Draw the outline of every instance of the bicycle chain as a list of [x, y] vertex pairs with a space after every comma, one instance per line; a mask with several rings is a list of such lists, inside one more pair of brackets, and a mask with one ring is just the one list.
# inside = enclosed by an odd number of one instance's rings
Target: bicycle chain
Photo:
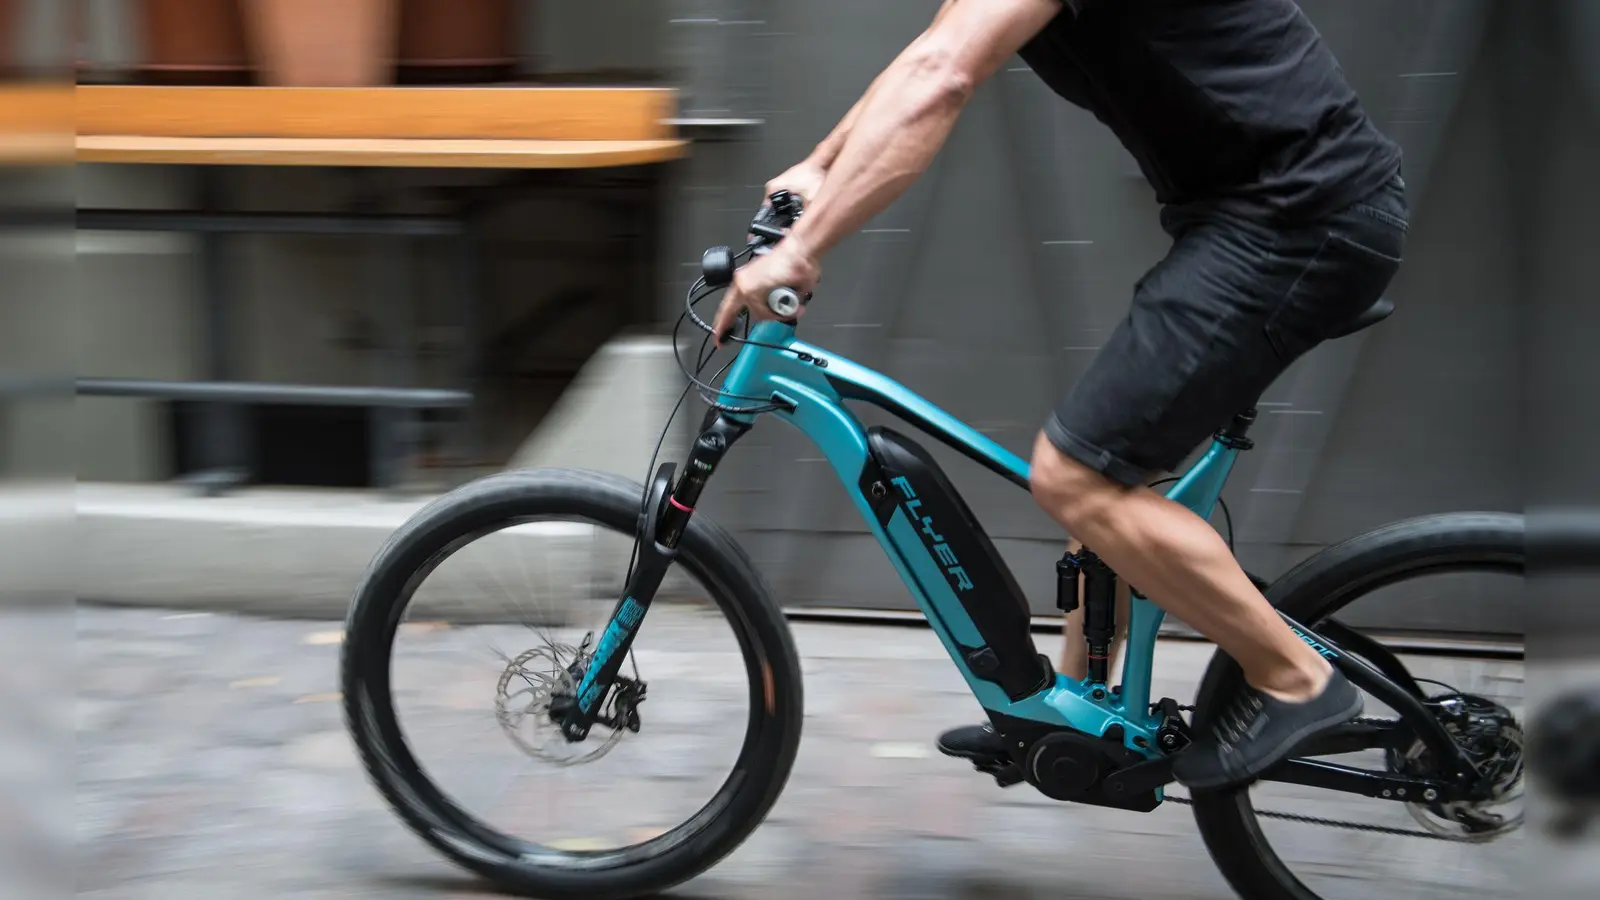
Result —
[[[1407, 829], [1306, 816], [1269, 810], [1253, 810], [1256, 816], [1296, 822], [1312, 825], [1378, 833], [1390, 835], [1433, 839], [1450, 841], [1451, 838], [1415, 829]], [[1165, 801], [1187, 806], [1193, 806], [1192, 798], [1167, 795]]]
[[[1266, 810], [1253, 810], [1257, 816], [1325, 827], [1331, 827], [1391, 835], [1450, 841], [1448, 837], [1420, 830], [1375, 825]], [[1352, 721], [1358, 724], [1377, 725], [1392, 724], [1395, 720], [1376, 717], [1359, 717]], [[1193, 800], [1187, 797], [1169, 795], [1164, 799], [1180, 805], [1193, 806]], [[1196, 708], [1191, 705], [1179, 705], [1179, 711], [1192, 712]]]

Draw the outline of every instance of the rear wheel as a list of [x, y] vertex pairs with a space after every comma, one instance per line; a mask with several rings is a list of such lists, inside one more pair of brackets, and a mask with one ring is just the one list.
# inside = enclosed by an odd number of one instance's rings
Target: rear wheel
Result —
[[[439, 852], [506, 890], [541, 898], [599, 900], [640, 896], [687, 881], [732, 852], [764, 818], [787, 780], [801, 734], [802, 698], [797, 654], [786, 622], [762, 580], [728, 535], [700, 515], [690, 521], [667, 584], [643, 622], [630, 659], [605, 706], [612, 725], [597, 725], [585, 741], [570, 744], [552, 725], [549, 704], [574, 680], [619, 595], [644, 492], [642, 486], [613, 476], [568, 470], [536, 470], [492, 476], [455, 491], [418, 513], [383, 546], [357, 590], [348, 621], [341, 668], [345, 714], [361, 759], [379, 791], [409, 827]], [[707, 796], [684, 805], [689, 783], [709, 773]], [[396, 710], [411, 701], [422, 711]]]
[[[1237, 893], [1247, 900], [1340, 900], [1392, 896], [1392, 883], [1408, 883], [1408, 896], [1446, 898], [1466, 893], [1502, 893], [1484, 880], [1514, 870], [1518, 859], [1522, 774], [1520, 665], [1470, 660], [1433, 658], [1409, 660], [1406, 665], [1430, 696], [1429, 708], [1446, 717], [1459, 714], [1460, 726], [1446, 725], [1484, 771], [1495, 771], [1500, 779], [1494, 800], [1474, 807], [1443, 809], [1267, 781], [1228, 791], [1196, 793], [1191, 801], [1200, 833], [1216, 865]], [[1400, 603], [1422, 591], [1485, 591], [1514, 600], [1524, 567], [1523, 518], [1517, 515], [1472, 513], [1431, 516], [1386, 526], [1326, 550], [1297, 567], [1271, 586], [1267, 597], [1288, 616], [1313, 628], [1360, 617], [1356, 601]], [[1231, 702], [1243, 680], [1238, 664], [1219, 651], [1211, 661], [1197, 697], [1195, 724], [1200, 729]], [[1367, 751], [1322, 759], [1370, 770], [1427, 774], [1428, 759], [1418, 743], [1400, 752]], [[1394, 717], [1369, 696], [1366, 715]]]

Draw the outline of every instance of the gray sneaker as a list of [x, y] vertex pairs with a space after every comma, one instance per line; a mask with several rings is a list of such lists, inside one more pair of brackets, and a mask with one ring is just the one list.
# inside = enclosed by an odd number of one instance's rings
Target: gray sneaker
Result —
[[1175, 761], [1173, 771], [1177, 781], [1193, 790], [1212, 790], [1234, 787], [1253, 780], [1289, 756], [1303, 741], [1351, 720], [1363, 711], [1363, 694], [1336, 669], [1323, 691], [1314, 699], [1299, 703], [1284, 702], [1246, 685], [1212, 727], [1211, 733], [1199, 736]]

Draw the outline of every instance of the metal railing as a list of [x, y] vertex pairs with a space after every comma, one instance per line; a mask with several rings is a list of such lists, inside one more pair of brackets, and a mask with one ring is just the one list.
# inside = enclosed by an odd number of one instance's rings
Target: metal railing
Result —
[[[457, 444], [466, 458], [476, 453], [476, 428], [470, 410], [477, 367], [476, 317], [478, 298], [477, 254], [467, 216], [232, 211], [220, 210], [221, 169], [201, 166], [200, 210], [79, 209], [74, 220], [78, 230], [187, 233], [201, 236], [199, 262], [204, 304], [202, 382], [88, 377], [76, 380], [77, 395], [199, 403], [203, 409], [193, 456], [201, 471], [189, 478], [208, 493], [217, 493], [250, 480], [240, 406], [284, 404], [366, 408], [372, 417], [372, 477], [379, 487], [394, 487], [404, 476], [404, 461], [416, 438], [421, 414], [427, 411], [462, 410], [463, 440]], [[228, 342], [233, 311], [229, 302], [229, 270], [223, 258], [223, 243], [228, 236], [245, 234], [299, 235], [388, 238], [373, 256], [374, 316], [388, 331], [379, 353], [375, 354], [373, 380], [388, 385], [368, 387], [247, 382], [236, 377], [235, 350]], [[450, 241], [451, 283], [459, 293], [464, 352], [460, 375], [464, 390], [415, 388], [414, 312], [404, 271], [406, 242], [427, 237]]]

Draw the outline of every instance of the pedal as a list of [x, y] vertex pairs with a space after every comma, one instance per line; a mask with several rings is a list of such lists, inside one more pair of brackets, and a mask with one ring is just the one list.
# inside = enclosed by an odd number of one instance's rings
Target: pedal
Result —
[[1008, 764], [992, 774], [998, 786], [1003, 789], [1011, 787], [1021, 783], [1025, 780], [1020, 768], [1013, 764]]
[[967, 760], [976, 771], [993, 777], [1002, 789], [1021, 783], [1025, 780], [1020, 767], [1007, 756], [981, 755], [946, 753], [950, 757]]
[[993, 777], [1000, 788], [1007, 788], [1022, 783], [1025, 779], [1019, 766], [1008, 760], [990, 760], [980, 761], [974, 760], [973, 765], [978, 771]]

